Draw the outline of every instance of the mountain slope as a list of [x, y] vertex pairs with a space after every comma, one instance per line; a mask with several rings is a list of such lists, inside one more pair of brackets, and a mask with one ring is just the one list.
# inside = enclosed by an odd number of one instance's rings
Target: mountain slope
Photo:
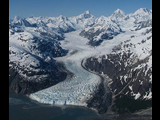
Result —
[[[26, 94], [30, 94], [31, 98], [39, 101], [40, 102], [54, 104], [62, 104], [83, 105], [95, 109], [100, 113], [106, 112], [113, 98], [114, 101], [112, 107], [113, 110], [117, 112], [131, 112], [148, 107], [151, 107], [152, 95], [152, 11], [147, 9], [142, 8], [131, 14], [125, 14], [122, 10], [118, 9], [111, 15], [107, 17], [103, 16], [96, 18], [88, 11], [85, 12], [77, 16], [71, 17], [60, 16], [58, 17], [37, 17], [21, 18], [17, 17], [9, 22], [9, 67], [10, 75], [9, 73], [10, 82], [9, 87], [18, 93]], [[136, 106], [131, 106], [127, 104], [119, 104], [125, 102], [128, 100]], [[112, 93], [107, 89], [108, 85]], [[75, 91], [73, 95], [73, 90]]]
[[76, 29], [83, 29], [88, 26], [90, 26], [95, 23], [95, 19], [97, 19], [89, 12], [91, 11], [85, 11], [85, 12], [77, 16], [71, 17], [69, 19], [73, 24], [74, 25]]
[[[68, 51], [60, 47], [59, 38], [62, 36], [60, 35], [48, 30], [46, 32], [45, 27], [42, 26], [42, 28], [38, 27], [40, 25], [34, 23], [30, 23], [27, 19], [23, 19], [19, 18], [20, 19], [15, 18], [10, 24], [9, 35], [9, 73], [10, 71], [9, 78], [10, 82], [9, 84], [10, 88], [17, 92], [17, 93], [21, 93], [25, 94], [34, 92], [45, 88], [55, 84], [63, 80], [64, 80], [67, 75], [66, 70], [65, 70], [63, 65], [55, 62], [54, 58], [66, 55]], [[39, 29], [41, 29], [43, 28], [43, 32]]]
[[[141, 100], [145, 101], [149, 101], [152, 100], [152, 28], [148, 27], [140, 31], [137, 31], [135, 36], [131, 35], [130, 37], [131, 38], [124, 41], [112, 48], [112, 52], [108, 54], [97, 57], [92, 57], [87, 59], [85, 65], [88, 68], [92, 71], [98, 72], [100, 74], [107, 78], [109, 77], [110, 81], [109, 84], [110, 88], [114, 95], [114, 97], [117, 100], [123, 96], [127, 96], [132, 98], [133, 100], [137, 101]], [[130, 107], [126, 109], [129, 109], [133, 107], [134, 106]], [[138, 105], [137, 108], [138, 110]]]
[[121, 32], [122, 32], [121, 28], [114, 22], [110, 19], [109, 19], [106, 17], [103, 16], [95, 20], [95, 24], [91, 26], [86, 27], [80, 34], [81, 36], [85, 36], [84, 37], [89, 39], [89, 44], [92, 46], [97, 46], [101, 44], [102, 41], [103, 43], [103, 40], [109, 40], [113, 38], [115, 36]]

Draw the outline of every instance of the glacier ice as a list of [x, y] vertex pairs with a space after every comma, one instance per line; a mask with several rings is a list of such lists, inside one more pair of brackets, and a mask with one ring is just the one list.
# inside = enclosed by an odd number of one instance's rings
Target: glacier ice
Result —
[[51, 87], [37, 92], [30, 95], [30, 98], [34, 99], [42, 103], [52, 104], [61, 105], [79, 105], [86, 106], [86, 101], [90, 98], [91, 98], [92, 95], [97, 89], [98, 84], [99, 86], [100, 80], [99, 76], [93, 74], [85, 70], [72, 61], [66, 61], [65, 64], [68, 70], [69, 70], [74, 73], [74, 76], [70, 79], [64, 81], [56, 85]]

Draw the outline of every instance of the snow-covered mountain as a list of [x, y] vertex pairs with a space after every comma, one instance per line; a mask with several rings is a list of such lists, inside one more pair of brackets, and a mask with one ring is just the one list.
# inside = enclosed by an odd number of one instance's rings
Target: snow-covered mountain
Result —
[[[109, 85], [111, 90], [114, 93], [113, 98], [115, 98], [115, 102], [113, 106], [113, 109], [118, 112], [134, 111], [128, 104], [121, 106], [119, 104], [124, 102], [136, 100], [133, 102], [138, 109], [140, 103], [145, 106], [150, 106], [152, 99], [152, 15], [151, 10], [143, 9], [138, 9], [135, 13], [123, 16], [119, 19], [115, 19], [112, 14], [109, 18], [116, 22], [123, 32], [113, 38], [112, 41], [116, 42], [108, 42], [103, 40], [102, 46], [109, 47], [111, 43], [115, 45], [108, 54], [108, 51], [102, 53], [102, 55], [96, 55], [87, 59], [85, 65], [88, 68], [92, 71], [96, 72], [109, 79], [110, 79]], [[119, 43], [115, 41], [122, 41]]]
[[108, 40], [113, 39], [113, 37], [120, 33], [121, 32], [122, 32], [121, 28], [119, 27], [117, 23], [106, 17], [102, 16], [100, 17], [95, 20], [95, 24], [94, 24], [91, 26], [89, 26], [85, 28], [84, 29], [80, 34], [80, 35], [85, 37], [89, 39], [89, 44], [92, 46], [97, 46], [101, 44], [102, 41], [103, 43], [103, 40]]
[[132, 14], [128, 14], [126, 15], [122, 10], [118, 9], [110, 16], [108, 17], [102, 16], [98, 18], [95, 19], [95, 23], [91, 26], [86, 27], [80, 34], [80, 35], [85, 37], [89, 39], [89, 44], [93, 46], [97, 46], [101, 44], [104, 40], [109, 40], [113, 39], [114, 36], [118, 35], [118, 34], [126, 31], [127, 30], [140, 30], [141, 28], [150, 27], [152, 26], [152, 11], [147, 9], [139, 8], [136, 12]]
[[69, 19], [74, 25], [76, 29], [82, 29], [88, 26], [90, 26], [95, 23], [95, 19], [96, 19], [90, 12], [88, 9], [87, 11], [86, 11], [83, 13], [77, 16], [71, 17]]
[[[17, 18], [17, 17], [12, 21], [10, 22], [9, 37], [9, 56], [10, 84], [11, 88], [15, 90], [18, 93], [31, 93], [44, 88], [48, 87], [57, 83], [61, 81], [65, 78], [66, 74], [64, 71], [57, 69], [59, 68], [63, 68], [61, 64], [60, 66], [53, 58], [58, 57], [66, 55], [68, 51], [61, 48], [59, 40], [63, 39], [63, 37], [62, 33], [58, 33], [57, 31], [53, 31], [49, 28], [48, 28], [46, 24], [41, 21], [37, 23], [32, 20], [32, 22], [30, 22], [31, 18], [29, 20], [22, 18]], [[36, 83], [33, 87], [32, 83]]]
[[[110, 84], [112, 91], [116, 94], [120, 94], [118, 93], [122, 92], [126, 95], [128, 94], [135, 97], [135, 99], [141, 98], [142, 99], [151, 99], [152, 91], [151, 93], [152, 77], [152, 28], [147, 27], [149, 28], [145, 29], [144, 29], [138, 32], [136, 32], [136, 35], [131, 35], [130, 38], [123, 41], [119, 43], [119, 44], [112, 48], [112, 52], [108, 54], [97, 57], [92, 57], [87, 60], [86, 64], [87, 68], [89, 68], [94, 71], [98, 72], [98, 73], [103, 75], [105, 74], [111, 78]], [[125, 90], [124, 88], [125, 85]]]
[[[66, 17], [61, 15], [58, 17], [32, 17], [24, 18], [16, 17], [12, 20], [9, 21], [9, 84], [10, 88], [19, 93], [28, 94], [32, 93], [30, 97], [44, 103], [54, 103], [78, 105], [84, 105], [96, 109], [101, 113], [106, 112], [112, 98], [110, 93], [108, 93], [106, 86], [109, 86], [115, 100], [115, 101], [121, 99], [125, 96], [128, 96], [130, 100], [139, 101], [152, 101], [152, 11], [145, 8], [141, 8], [133, 13], [125, 14], [122, 10], [118, 9], [109, 16], [102, 16], [97, 18], [90, 13], [90, 11], [86, 11], [78, 16]], [[98, 74], [105, 79], [101, 81], [97, 76], [87, 72], [83, 68], [93, 73]], [[77, 96], [71, 93], [77, 93]], [[116, 109], [118, 109], [115, 102]], [[103, 101], [103, 104], [99, 103]], [[63, 94], [63, 99], [61, 98]]]
[[110, 16], [110, 19], [117, 21], [119, 21], [123, 20], [126, 16], [124, 12], [122, 10], [118, 9]]

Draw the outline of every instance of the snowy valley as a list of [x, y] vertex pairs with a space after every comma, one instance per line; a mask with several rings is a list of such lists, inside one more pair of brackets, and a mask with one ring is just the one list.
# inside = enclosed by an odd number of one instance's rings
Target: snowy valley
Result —
[[[67, 105], [72, 105], [85, 106], [96, 110], [100, 113], [106, 113], [109, 107], [112, 105], [112, 110], [119, 113], [124, 112], [134, 112], [141, 109], [145, 109], [151, 106], [150, 102], [152, 101], [152, 11], [145, 8], [141, 8], [133, 13], [125, 14], [122, 10], [118, 9], [111, 15], [107, 17], [103, 16], [97, 18], [87, 11], [77, 16], [71, 17], [60, 16], [58, 17], [34, 17], [24, 18], [16, 17], [12, 20], [9, 21], [9, 87], [17, 93], [22, 94], [27, 94], [32, 99], [44, 104]], [[149, 104], [130, 110], [127, 106], [117, 106], [118, 100], [132, 100], [136, 104], [149, 102]], [[120, 107], [124, 107], [124, 109], [120, 109]]]

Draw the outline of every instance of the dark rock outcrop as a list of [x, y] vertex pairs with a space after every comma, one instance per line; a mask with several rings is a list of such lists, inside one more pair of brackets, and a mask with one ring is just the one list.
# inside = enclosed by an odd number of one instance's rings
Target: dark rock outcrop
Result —
[[[120, 94], [131, 97], [133, 101], [139, 101], [137, 100], [147, 101], [149, 101], [144, 98], [144, 96], [149, 95], [150, 92], [152, 92], [152, 83], [148, 81], [150, 81], [150, 76], [152, 73], [151, 69], [149, 69], [148, 70], [147, 65], [138, 69], [135, 69], [137, 66], [145, 63], [148, 61], [149, 57], [144, 59], [145, 60], [140, 60], [133, 64], [129, 64], [128, 62], [127, 66], [125, 65], [128, 60], [133, 61], [131, 60], [136, 59], [136, 55], [135, 57], [131, 57], [132, 54], [130, 53], [125, 53], [121, 54], [108, 54], [106, 60], [106, 56], [102, 56], [101, 59], [101, 63], [98, 59], [100, 58], [96, 58], [92, 57], [87, 59], [85, 65], [88, 69], [97, 73], [106, 75], [113, 81], [108, 85], [110, 86], [110, 90], [113, 92], [114, 96], [119, 96], [119, 97], [114, 98], [117, 99], [121, 98], [119, 95]], [[139, 94], [138, 99], [133, 97], [135, 94]], [[133, 86], [132, 87], [132, 88], [129, 87]], [[137, 109], [139, 109], [138, 106]], [[143, 109], [143, 108], [144, 107], [140, 108]]]
[[19, 94], [28, 94], [44, 89], [56, 84], [64, 80], [66, 80], [65, 79], [69, 73], [65, 68], [63, 64], [61, 63], [42, 63], [42, 67], [41, 65], [39, 70], [39, 68], [36, 68], [32, 70], [28, 70], [28, 71], [22, 67], [19, 66], [14, 63], [10, 63], [9, 72], [9, 88]]
[[103, 82], [99, 85], [99, 87], [96, 93], [95, 92], [93, 96], [87, 103], [87, 107], [96, 109], [100, 115], [101, 114], [106, 113], [108, 109], [112, 102], [112, 93], [108, 90], [106, 90], [107, 85], [106, 87]]

